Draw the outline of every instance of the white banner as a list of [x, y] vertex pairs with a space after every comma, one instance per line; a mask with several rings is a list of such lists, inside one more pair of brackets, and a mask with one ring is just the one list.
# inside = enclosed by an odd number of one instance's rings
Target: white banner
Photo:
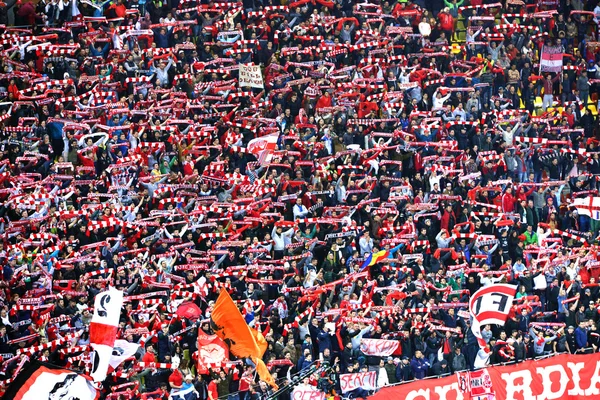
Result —
[[533, 278], [534, 285], [534, 289], [537, 290], [545, 290], [547, 287], [547, 283], [546, 278], [544, 274], [541, 274]]
[[418, 82], [410, 82], [406, 83], [401, 83], [397, 84], [398, 89], [402, 89], [404, 90], [414, 88], [418, 86], [419, 86]]
[[127, 342], [126, 340], [119, 340], [121, 339], [115, 341], [113, 348], [111, 357], [109, 361], [110, 368], [113, 370], [117, 369], [120, 364], [127, 359], [135, 355], [139, 348], [139, 344]]
[[375, 356], [384, 357], [392, 355], [395, 352], [399, 345], [399, 342], [395, 340], [369, 339], [362, 339], [360, 348], [363, 353], [370, 356]]
[[264, 89], [264, 86], [262, 74], [260, 66], [251, 64], [239, 64], [239, 87], [250, 87], [255, 88]]
[[292, 393], [291, 400], [325, 400], [325, 394], [313, 386], [304, 384], [301, 384], [294, 388]]
[[344, 374], [340, 375], [340, 384], [342, 393], [346, 393], [352, 391], [356, 389], [361, 388], [365, 390], [377, 390], [377, 375], [376, 371], [371, 371], [369, 372], [360, 373]]

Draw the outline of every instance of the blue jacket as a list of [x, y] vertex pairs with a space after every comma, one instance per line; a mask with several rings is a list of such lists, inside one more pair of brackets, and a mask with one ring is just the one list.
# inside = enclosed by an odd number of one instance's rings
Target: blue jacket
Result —
[[322, 330], [320, 330], [317, 338], [319, 350], [320, 353], [323, 353], [325, 349], [329, 348], [330, 350], [332, 345], [331, 340], [331, 335], [328, 333]]
[[54, 140], [59, 140], [63, 138], [63, 129], [64, 123], [56, 122], [51, 122], [47, 124], [47, 128], [50, 138]]
[[577, 348], [577, 349], [581, 349], [587, 347], [587, 334], [586, 330], [579, 327], [575, 329], [575, 337]]
[[424, 379], [427, 375], [428, 369], [430, 366], [429, 361], [428, 361], [423, 358], [419, 359], [415, 358], [413, 358], [410, 365], [415, 379]]

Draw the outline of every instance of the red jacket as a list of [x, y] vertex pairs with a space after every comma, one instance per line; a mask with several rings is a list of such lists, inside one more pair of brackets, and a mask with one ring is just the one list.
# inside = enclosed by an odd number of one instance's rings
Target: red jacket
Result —
[[315, 109], [318, 110], [322, 108], [331, 107], [332, 105], [332, 98], [333, 97], [324, 95], [320, 97], [316, 104]]
[[156, 361], [155, 355], [149, 352], [146, 352], [142, 358], [142, 361], [145, 363], [155, 363]]
[[503, 212], [507, 213], [511, 213], [514, 212], [515, 208], [515, 197], [510, 193], [505, 193], [502, 197], [502, 208]]
[[453, 220], [456, 221], [456, 218], [453, 211], [449, 213], [448, 211], [444, 211], [440, 223], [440, 228], [448, 230], [449, 228], [450, 218], [451, 216], [455, 219]]
[[[454, 20], [452, 16], [448, 13], [442, 12], [438, 14], [438, 17], [441, 29], [447, 31], [453, 31], [454, 29]], [[448, 40], [451, 38], [447, 38]]]
[[571, 128], [573, 128], [575, 124], [575, 115], [572, 113], [570, 114], [566, 112], [563, 112], [562, 114], [563, 118], [566, 118], [569, 126]]

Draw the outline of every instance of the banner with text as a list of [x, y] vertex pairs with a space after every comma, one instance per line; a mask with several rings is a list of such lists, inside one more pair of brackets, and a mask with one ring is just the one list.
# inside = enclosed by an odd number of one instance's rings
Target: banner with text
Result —
[[340, 375], [340, 384], [342, 393], [346, 393], [354, 390], [360, 388], [367, 390], [375, 390], [377, 387], [377, 375], [376, 371], [372, 371], [368, 372], [347, 374]]
[[399, 341], [393, 340], [371, 339], [362, 339], [360, 348], [363, 353], [367, 355], [372, 356], [384, 357], [391, 356], [397, 349], [399, 345]]
[[260, 66], [251, 64], [240, 64], [239, 69], [239, 87], [250, 87], [255, 88], [264, 89], [264, 86], [262, 74]]
[[563, 66], [563, 51], [562, 46], [548, 46], [544, 45], [542, 49], [540, 61], [540, 72], [549, 72], [558, 73], [562, 72]]
[[415, 400], [478, 400], [483, 398], [487, 400], [526, 400], [557, 399], [566, 400], [589, 399], [600, 399], [600, 353], [586, 355], [574, 355], [566, 354], [535, 361], [531, 360], [507, 366], [493, 366], [474, 372], [436, 379], [421, 380], [392, 387], [383, 388], [368, 400], [394, 400], [398, 399]]
[[291, 400], [325, 400], [325, 394], [321, 391], [314, 387], [310, 385], [300, 384], [292, 390], [292, 395]]

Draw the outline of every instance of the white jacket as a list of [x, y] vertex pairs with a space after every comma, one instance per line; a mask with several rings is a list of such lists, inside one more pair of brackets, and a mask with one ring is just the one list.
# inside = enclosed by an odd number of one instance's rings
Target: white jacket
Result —
[[274, 250], [277, 251], [282, 251], [285, 249], [286, 241], [286, 237], [288, 238], [292, 236], [294, 232], [293, 228], [288, 229], [290, 230], [285, 231], [280, 235], [278, 235], [276, 231], [276, 227], [274, 227], [272, 231], [272, 239], [274, 242]]

